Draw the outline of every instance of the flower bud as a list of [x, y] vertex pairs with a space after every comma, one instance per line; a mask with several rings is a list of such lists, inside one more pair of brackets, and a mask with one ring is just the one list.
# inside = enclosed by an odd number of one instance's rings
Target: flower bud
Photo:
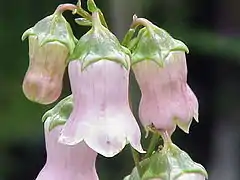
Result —
[[47, 17], [40, 21], [33, 27], [27, 30], [23, 35], [22, 39], [28, 37], [29, 41], [29, 56], [30, 60], [28, 69], [23, 82], [23, 91], [25, 95], [29, 100], [42, 104], [49, 104], [57, 100], [61, 93], [62, 87], [62, 81], [65, 69], [67, 65], [67, 61], [69, 56], [72, 52], [75, 46], [75, 40], [71, 30], [70, 26], [62, 15], [58, 13], [54, 13], [53, 15]]
[[29, 52], [30, 60], [29, 67], [25, 76], [23, 83], [23, 91], [25, 95], [29, 100], [37, 102], [43, 104], [48, 104], [53, 102], [57, 100], [61, 93], [62, 87], [62, 81], [66, 65], [66, 60], [68, 56], [68, 50], [65, 46], [58, 42], [52, 42], [48, 43], [41, 47], [36, 36], [29, 36]]

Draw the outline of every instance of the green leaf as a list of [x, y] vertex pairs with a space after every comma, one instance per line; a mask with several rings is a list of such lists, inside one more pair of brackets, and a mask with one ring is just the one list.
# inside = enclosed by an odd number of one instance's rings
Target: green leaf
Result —
[[143, 28], [139, 31], [138, 36], [133, 40], [134, 41], [129, 43], [131, 47], [129, 47], [132, 52], [132, 62], [131, 60], [132, 65], [138, 62], [145, 60], [150, 60], [156, 62], [159, 66], [163, 66], [166, 59], [170, 52], [175, 51], [183, 51], [188, 52], [188, 49], [186, 45], [182, 42], [173, 38], [164, 30], [154, 25], [151, 25], [151, 26]]
[[51, 15], [46, 17], [35, 24], [35, 26], [31, 28], [24, 32], [22, 36], [22, 40], [23, 40], [29, 36], [34, 35], [38, 37], [39, 44], [42, 46], [47, 43], [57, 41], [63, 44], [67, 47], [68, 47], [70, 54], [72, 53], [75, 47], [76, 39], [74, 36], [70, 25], [62, 15], [63, 14], [57, 13], [55, 13]]
[[84, 35], [80, 38], [72, 55], [70, 58], [72, 60], [80, 60], [82, 63], [82, 70], [86, 68], [89, 65], [100, 60], [107, 60], [114, 61], [121, 64], [122, 65], [126, 68], [129, 68], [130, 56], [130, 51], [126, 48], [122, 46], [121, 45], [117, 38], [106, 28], [101, 24], [98, 14], [93, 20], [93, 25], [91, 29]]
[[91, 21], [86, 19], [87, 18], [76, 18], [75, 21], [76, 23], [82, 26], [92, 26], [92, 22]]
[[49, 110], [43, 115], [42, 120], [43, 122], [47, 120], [48, 118], [51, 121], [49, 125], [49, 131], [53, 129], [55, 127], [59, 125], [61, 125], [65, 124], [65, 123], [69, 117], [72, 111], [73, 107], [73, 98], [71, 94], [70, 96], [68, 96], [59, 102], [56, 106]]

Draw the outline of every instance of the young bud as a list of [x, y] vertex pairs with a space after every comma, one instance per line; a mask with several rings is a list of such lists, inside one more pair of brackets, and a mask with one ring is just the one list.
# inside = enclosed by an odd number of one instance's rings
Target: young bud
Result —
[[140, 141], [141, 137], [141, 133], [137, 123], [130, 109], [128, 99], [129, 70], [130, 64], [129, 56], [121, 46], [114, 35], [101, 25], [97, 15], [94, 12], [93, 28], [85, 35], [80, 39], [76, 48], [76, 60], [70, 62], [69, 67], [69, 75], [74, 102], [73, 111], [62, 132], [59, 141], [65, 144], [71, 145], [75, 145], [83, 141], [95, 151], [104, 156], [111, 157], [119, 153], [125, 146], [128, 142], [134, 148], [140, 152], [143, 152]]
[[75, 39], [72, 33], [70, 26], [63, 16], [58, 12], [56, 12], [52, 15], [47, 17], [40, 21], [33, 27], [27, 30], [23, 35], [22, 39], [28, 37], [29, 41], [29, 56], [30, 60], [28, 69], [23, 82], [23, 91], [25, 95], [29, 100], [42, 104], [49, 104], [57, 100], [61, 93], [62, 87], [62, 81], [68, 58], [70, 53], [72, 53], [75, 46]]

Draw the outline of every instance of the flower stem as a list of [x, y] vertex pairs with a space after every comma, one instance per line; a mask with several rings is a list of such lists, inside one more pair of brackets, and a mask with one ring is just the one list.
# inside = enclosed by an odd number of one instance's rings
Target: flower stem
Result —
[[172, 144], [172, 141], [170, 136], [168, 132], [166, 131], [162, 131], [161, 134], [162, 137], [165, 145], [170, 144]]
[[136, 167], [139, 175], [141, 178], [142, 174], [141, 167], [140, 165], [139, 158], [139, 154], [135, 149], [134, 150], [132, 146], [131, 148], [132, 156]]
[[[78, 7], [76, 11], [74, 12], [86, 19], [90, 21], [92, 21], [92, 17], [90, 13], [85, 10], [81, 7], [81, 1], [79, 0], [78, 3]], [[100, 9], [96, 10], [98, 11], [99, 15], [102, 25], [106, 27], [107, 28], [108, 28], [105, 18], [103, 14]], [[94, 2], [93, 0], [92, 2]]]
[[124, 37], [123, 42], [122, 40], [122, 45], [126, 47], [128, 47], [128, 45], [132, 38], [135, 32], [135, 29], [130, 28]]
[[151, 140], [149, 146], [147, 150], [147, 155], [146, 153], [145, 158], [147, 158], [151, 156], [154, 150], [159, 139], [160, 135], [159, 133], [153, 133], [152, 138], [151, 136]]
[[129, 43], [133, 37], [135, 32], [138, 27], [139, 26], [141, 25], [145, 27], [152, 33], [153, 33], [153, 31], [151, 27], [152, 26], [154, 26], [150, 21], [144, 18], [139, 18], [135, 15], [134, 14], [132, 23], [130, 27], [130, 28], [126, 34], [122, 42], [122, 45], [126, 47], [128, 47]]
[[67, 4], [60, 4], [55, 11], [57, 13], [62, 13], [67, 10], [74, 11], [77, 9], [77, 6], [73, 4], [65, 3]]
[[144, 18], [138, 18], [135, 14], [133, 17], [132, 25], [131, 23], [131, 28], [135, 29], [140, 25], [144, 26], [148, 28], [151, 26], [153, 26], [152, 22], [151, 22], [148, 20]]

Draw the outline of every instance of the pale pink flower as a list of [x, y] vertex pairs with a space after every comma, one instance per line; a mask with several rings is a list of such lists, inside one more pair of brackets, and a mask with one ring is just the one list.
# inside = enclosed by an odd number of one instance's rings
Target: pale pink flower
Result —
[[157, 129], [162, 130], [166, 130], [172, 133], [175, 130], [176, 124], [184, 131], [188, 133], [193, 116], [197, 122], [198, 120], [198, 102], [196, 97], [190, 88], [187, 83], [187, 67], [186, 60], [184, 52], [171, 52], [168, 56], [164, 62], [163, 67], [161, 67], [153, 61], [149, 60], [142, 61], [133, 65], [133, 70], [137, 81], [140, 87], [142, 94], [142, 96], [139, 108], [139, 116], [142, 123], [145, 127], [153, 124]]
[[29, 67], [25, 76], [23, 84], [23, 91], [26, 97], [32, 101], [37, 102], [41, 104], [48, 104], [54, 102], [60, 96], [62, 88], [62, 82], [63, 76], [66, 66], [66, 62], [69, 52], [68, 48], [64, 45], [56, 41], [47, 43], [40, 47], [37, 36], [31, 35], [29, 38], [29, 59], [30, 57]]
[[49, 127], [51, 119], [52, 118], [48, 118], [45, 122], [44, 126], [45, 132], [45, 136], [47, 155], [47, 160], [45, 165], [39, 174], [36, 180], [98, 180], [98, 178], [95, 167], [95, 161], [98, 154], [90, 148], [83, 142], [75, 146], [64, 145], [58, 142], [59, 135], [61, 130], [63, 126], [56, 126], [53, 130], [49, 131]]
[[128, 96], [129, 70], [128, 70], [120, 64], [109, 60], [101, 60], [91, 64], [82, 70], [81, 65], [81, 61], [76, 60], [69, 63], [69, 74], [74, 103], [73, 110], [60, 136], [59, 141], [65, 144], [74, 145], [83, 141], [90, 147], [101, 155], [108, 157], [112, 157], [121, 151], [127, 143], [130, 143], [132, 147], [141, 152], [143, 152], [140, 141], [141, 137], [141, 133], [138, 125], [129, 107]]

